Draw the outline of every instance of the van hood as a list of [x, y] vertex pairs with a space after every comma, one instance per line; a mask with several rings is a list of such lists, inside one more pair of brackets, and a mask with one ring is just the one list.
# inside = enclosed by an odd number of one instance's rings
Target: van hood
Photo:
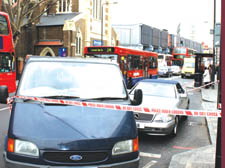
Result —
[[13, 105], [9, 130], [9, 137], [32, 142], [36, 144], [41, 149], [70, 150], [112, 149], [112, 143], [127, 139], [134, 139], [137, 135], [136, 127], [133, 113], [128, 111], [121, 111], [106, 109], [64, 105], [33, 103], [27, 103], [15, 102]]

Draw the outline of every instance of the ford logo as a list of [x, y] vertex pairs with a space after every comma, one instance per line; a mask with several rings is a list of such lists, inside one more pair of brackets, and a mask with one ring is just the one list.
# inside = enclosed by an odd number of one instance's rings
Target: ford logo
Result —
[[70, 156], [70, 159], [74, 161], [78, 161], [82, 160], [82, 156], [78, 155], [74, 155]]

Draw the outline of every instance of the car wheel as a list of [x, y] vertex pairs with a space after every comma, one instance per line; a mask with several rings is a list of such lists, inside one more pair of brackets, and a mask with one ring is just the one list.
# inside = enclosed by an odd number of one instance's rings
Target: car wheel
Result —
[[179, 122], [179, 119], [177, 115], [175, 118], [175, 124], [173, 129], [171, 133], [172, 138], [173, 137], [177, 135], [177, 131]]
[[[190, 104], [190, 100], [189, 99], [187, 105], [186, 109], [189, 109]], [[182, 120], [187, 120], [188, 116], [182, 116]]]

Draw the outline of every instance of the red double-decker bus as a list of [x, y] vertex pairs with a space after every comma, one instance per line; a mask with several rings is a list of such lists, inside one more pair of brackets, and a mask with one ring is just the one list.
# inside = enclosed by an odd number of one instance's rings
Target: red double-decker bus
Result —
[[177, 65], [181, 67], [183, 66], [184, 62], [184, 58], [190, 58], [195, 56], [195, 50], [190, 48], [184, 47], [174, 47], [173, 50], [173, 54], [172, 52], [173, 57], [172, 62], [173, 65]]
[[[0, 99], [5, 99], [6, 96], [8, 96], [8, 93], [11, 93], [16, 91], [16, 76], [15, 57], [15, 50], [13, 40], [12, 32], [10, 24], [10, 21], [7, 13], [1, 12], [0, 13]], [[7, 93], [6, 91], [7, 89]]]
[[157, 78], [158, 76], [158, 61], [158, 54], [154, 52], [130, 49], [126, 48], [118, 47], [98, 46], [100, 47], [85, 47], [84, 51], [85, 57], [90, 57], [103, 58], [110, 59], [113, 61], [117, 62], [119, 65], [127, 85], [128, 85], [128, 88], [132, 87], [136, 83], [144, 78]]

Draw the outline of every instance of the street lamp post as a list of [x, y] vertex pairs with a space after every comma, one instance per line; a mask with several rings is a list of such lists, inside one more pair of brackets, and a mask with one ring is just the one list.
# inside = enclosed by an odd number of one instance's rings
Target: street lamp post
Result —
[[101, 45], [103, 45], [103, 27], [104, 15], [103, 10], [104, 12], [104, 5], [116, 4], [119, 2], [111, 2], [113, 3], [106, 2], [102, 3], [101, 1], [102, 6], [101, 9], [102, 7], [101, 16]]
[[[216, 81], [215, 80], [215, 60], [216, 56], [215, 55], [215, 32], [216, 18], [216, 0], [214, 0], [214, 10], [213, 25], [213, 61], [212, 76], [212, 82]], [[214, 85], [212, 85], [213, 90], [214, 89]]]

